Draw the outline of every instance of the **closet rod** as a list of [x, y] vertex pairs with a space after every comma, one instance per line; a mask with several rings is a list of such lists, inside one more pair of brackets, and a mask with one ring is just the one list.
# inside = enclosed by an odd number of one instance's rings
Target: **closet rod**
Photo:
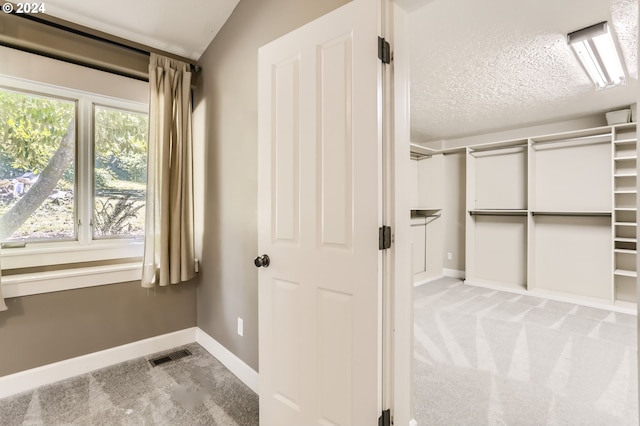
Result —
[[423, 154], [419, 153], [411, 152], [410, 159], [419, 161], [425, 159], [432, 158], [432, 155], [430, 154]]
[[[561, 139], [542, 141], [535, 141], [535, 139], [532, 139], [532, 146], [552, 143], [558, 143], [577, 142], [582, 141], [595, 143], [600, 142], [604, 143], [609, 142], [612, 135], [611, 131], [609, 133], [587, 136], [565, 139]], [[601, 138], [609, 138], [609, 141], [604, 140], [602, 141], [592, 141], [592, 139], [599, 139]]]
[[479, 216], [483, 215], [492, 216], [527, 216], [527, 212], [525, 211], [520, 212], [514, 211], [469, 211], [470, 216]]
[[541, 212], [531, 211], [532, 216], [581, 216], [604, 217], [609, 217], [613, 214], [610, 212], [553, 212]]

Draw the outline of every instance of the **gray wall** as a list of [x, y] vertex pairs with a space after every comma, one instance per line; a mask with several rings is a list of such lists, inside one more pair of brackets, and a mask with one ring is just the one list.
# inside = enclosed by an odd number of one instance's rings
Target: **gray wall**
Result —
[[149, 290], [141, 288], [139, 281], [117, 284], [7, 299], [8, 311], [0, 312], [0, 377], [6, 375], [148, 338], [196, 326], [196, 282]]
[[[141, 288], [140, 282], [117, 284], [7, 299], [8, 311], [0, 312], [0, 376], [44, 365], [194, 326], [196, 325], [196, 302], [197, 292], [195, 282], [151, 291]], [[145, 103], [148, 98], [148, 85], [142, 82], [3, 47], [0, 47], [0, 73], [52, 84]]]
[[[257, 271], [252, 262], [257, 253], [257, 57], [259, 47], [344, 4], [348, 0], [241, 0], [232, 15], [200, 59], [202, 70], [195, 98], [194, 119], [194, 154], [202, 162], [196, 165], [196, 210], [205, 213], [196, 217], [197, 233], [202, 240], [195, 249], [201, 260], [201, 284], [198, 290], [198, 326], [253, 368], [258, 370], [258, 280]], [[238, 316], [244, 319], [244, 337], [240, 337], [236, 332]]]

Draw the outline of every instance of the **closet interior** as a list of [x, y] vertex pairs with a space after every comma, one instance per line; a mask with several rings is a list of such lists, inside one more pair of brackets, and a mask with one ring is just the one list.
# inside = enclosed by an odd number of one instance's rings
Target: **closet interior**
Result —
[[457, 276], [471, 284], [635, 310], [635, 293], [637, 242], [637, 196], [636, 183], [637, 135], [635, 123], [627, 123], [509, 140], [438, 150], [412, 143], [410, 164], [412, 176], [411, 225], [414, 284], [418, 285], [443, 276]]

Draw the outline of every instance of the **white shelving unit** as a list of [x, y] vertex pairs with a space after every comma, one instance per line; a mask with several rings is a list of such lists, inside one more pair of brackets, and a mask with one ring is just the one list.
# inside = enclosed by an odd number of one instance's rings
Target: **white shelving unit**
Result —
[[527, 140], [513, 140], [500, 143], [467, 148], [466, 176], [467, 182], [466, 247], [466, 282], [484, 285], [496, 285], [525, 291], [527, 284], [527, 215], [527, 165], [528, 159]]
[[467, 160], [466, 276], [469, 283], [549, 294], [605, 304], [620, 304], [634, 301], [636, 243], [636, 138], [634, 124], [598, 128], [468, 147]]
[[637, 269], [636, 265], [637, 251], [637, 138], [635, 122], [628, 125], [620, 125], [613, 128], [612, 158], [613, 182], [613, 272], [614, 299], [616, 304], [624, 307], [635, 304], [636, 296], [636, 285]]
[[[636, 309], [637, 248], [637, 144], [636, 123], [630, 123], [521, 139], [466, 146], [465, 274], [468, 283], [555, 296], [562, 299], [583, 300], [590, 303], [614, 305], [631, 309]], [[412, 213], [439, 216], [444, 194], [436, 191], [436, 198], [425, 202], [424, 193]], [[422, 179], [437, 180], [442, 171], [442, 164], [432, 160], [445, 151], [429, 151], [414, 154], [429, 159], [431, 171], [422, 169]]]
[[414, 282], [422, 282], [440, 275], [442, 271], [442, 257], [441, 250], [437, 250], [437, 246], [442, 240], [443, 227], [441, 217], [442, 200], [443, 154], [427, 148], [411, 144], [411, 159], [413, 187], [412, 191], [411, 222], [412, 259]]

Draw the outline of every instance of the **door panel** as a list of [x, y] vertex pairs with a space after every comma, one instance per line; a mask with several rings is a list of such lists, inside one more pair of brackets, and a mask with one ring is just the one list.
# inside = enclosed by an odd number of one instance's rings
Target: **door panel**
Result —
[[285, 241], [298, 243], [299, 231], [299, 127], [299, 62], [296, 58], [273, 67], [273, 81], [271, 90], [273, 94], [273, 115], [275, 136], [271, 138], [275, 181], [272, 202], [273, 210], [272, 214], [274, 221], [272, 228], [275, 234], [274, 241]]
[[318, 312], [319, 382], [319, 388], [320, 418], [332, 424], [341, 425], [350, 424], [351, 415], [352, 369], [352, 348], [353, 342], [352, 328], [344, 325], [352, 323], [352, 296], [321, 288], [318, 292]]
[[381, 217], [380, 141], [378, 118], [379, 63], [377, 59], [377, 1], [356, 0], [261, 48], [259, 54], [259, 249], [271, 257], [271, 265], [259, 272], [260, 370], [260, 416], [262, 425], [374, 425], [381, 409], [380, 332], [381, 256], [377, 248], [377, 230]]
[[317, 100], [320, 106], [318, 120], [319, 130], [319, 145], [318, 156], [321, 187], [318, 192], [319, 197], [318, 204], [321, 209], [321, 240], [323, 245], [351, 249], [353, 213], [351, 202], [353, 187], [352, 175], [353, 171], [352, 138], [350, 114], [351, 110], [352, 76], [350, 63], [352, 59], [352, 39], [350, 33], [334, 42], [318, 47], [318, 66], [319, 80]]
[[301, 397], [300, 388], [300, 383], [297, 379], [301, 373], [300, 369], [302, 364], [300, 357], [301, 353], [297, 346], [298, 338], [301, 334], [300, 325], [300, 311], [301, 301], [299, 284], [280, 280], [274, 280], [272, 292], [274, 300], [272, 311], [273, 315], [273, 328], [279, 332], [273, 335], [274, 341], [274, 348], [273, 359], [275, 363], [274, 367], [276, 371], [287, 371], [287, 374], [279, 374], [275, 376], [274, 390], [277, 398], [295, 410], [299, 410]]

